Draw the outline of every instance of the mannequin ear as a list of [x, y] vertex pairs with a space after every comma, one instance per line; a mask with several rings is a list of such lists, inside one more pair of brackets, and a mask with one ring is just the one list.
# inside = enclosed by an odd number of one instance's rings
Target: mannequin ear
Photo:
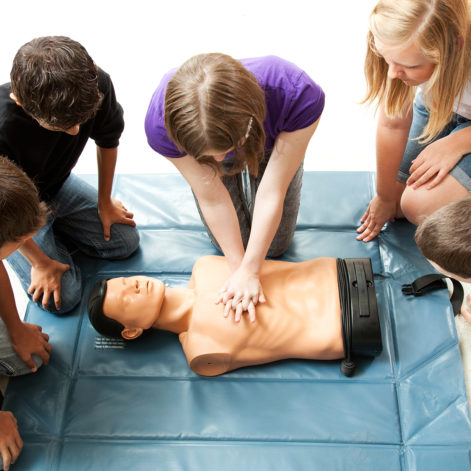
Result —
[[10, 94], [10, 98], [19, 106], [22, 106], [15, 94], [12, 91]]
[[143, 329], [141, 328], [124, 328], [121, 333], [121, 335], [124, 339], [129, 340], [133, 340], [139, 337], [143, 333]]

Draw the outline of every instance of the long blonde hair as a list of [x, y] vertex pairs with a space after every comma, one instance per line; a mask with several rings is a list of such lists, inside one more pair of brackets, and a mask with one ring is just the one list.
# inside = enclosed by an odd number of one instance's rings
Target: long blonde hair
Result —
[[198, 161], [214, 168], [219, 174], [224, 173], [222, 167], [210, 156], [204, 155], [207, 150], [224, 151], [234, 147], [234, 161], [235, 165], [230, 173], [240, 171], [246, 163], [252, 174], [257, 175], [259, 157], [264, 148], [265, 138], [263, 123], [266, 114], [265, 95], [255, 76], [243, 66], [241, 62], [221, 53], [199, 54], [186, 61], [175, 73], [168, 83], [165, 98], [165, 123], [167, 131], [179, 149], [195, 157]]
[[388, 45], [394, 46], [405, 44], [410, 41], [414, 41], [428, 59], [437, 65], [423, 89], [424, 104], [430, 113], [430, 118], [419, 139], [425, 143], [434, 138], [450, 120], [453, 112], [453, 105], [456, 98], [460, 99], [471, 75], [471, 29], [470, 12], [468, 0], [380, 0], [370, 14], [370, 27], [367, 39], [368, 44], [364, 70], [367, 82], [367, 93], [364, 102], [371, 103], [378, 98], [378, 104], [383, 106], [387, 116], [396, 117], [411, 109], [417, 87], [408, 86], [398, 79], [389, 79], [388, 74], [388, 64], [375, 48], [375, 38]]

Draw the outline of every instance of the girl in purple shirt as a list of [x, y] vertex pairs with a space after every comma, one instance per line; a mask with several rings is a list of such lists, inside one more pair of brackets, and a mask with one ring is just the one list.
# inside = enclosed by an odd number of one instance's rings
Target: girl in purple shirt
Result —
[[155, 151], [171, 160], [189, 183], [194, 193], [199, 211], [213, 244], [226, 255], [232, 275], [222, 286], [217, 302], [223, 303], [225, 317], [234, 313], [237, 323], [246, 310], [251, 321], [255, 321], [255, 305], [266, 300], [259, 279], [260, 266], [267, 255], [273, 257], [279, 256], [288, 248], [294, 232], [299, 206], [304, 157], [307, 146], [316, 128], [324, 106], [324, 94], [321, 88], [303, 71], [293, 64], [275, 56], [247, 59], [239, 61], [223, 54], [215, 53], [193, 56], [179, 68], [166, 74], [152, 97], [146, 116], [145, 128], [149, 144]]

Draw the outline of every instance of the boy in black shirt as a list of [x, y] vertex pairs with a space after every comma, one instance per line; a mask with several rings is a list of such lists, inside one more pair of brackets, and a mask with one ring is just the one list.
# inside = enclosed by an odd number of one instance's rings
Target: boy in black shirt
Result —
[[[51, 210], [51, 215], [46, 226], [16, 252], [9, 257], [8, 261], [19, 277], [24, 288], [35, 302], [41, 302], [43, 308], [60, 313], [69, 311], [79, 303], [81, 296], [81, 279], [78, 267], [74, 265], [70, 252], [71, 245], [94, 257], [114, 259], [126, 258], [138, 248], [139, 240], [133, 216], [120, 201], [110, 198], [119, 141], [124, 125], [122, 109], [116, 99], [110, 76], [96, 66], [83, 46], [67, 37], [52, 36], [34, 39], [20, 48], [14, 59], [11, 74], [11, 83], [0, 86], [0, 153], [6, 155], [26, 172], [38, 187], [40, 198], [46, 202]], [[98, 191], [71, 173], [89, 138], [94, 139], [97, 145], [98, 173]]]

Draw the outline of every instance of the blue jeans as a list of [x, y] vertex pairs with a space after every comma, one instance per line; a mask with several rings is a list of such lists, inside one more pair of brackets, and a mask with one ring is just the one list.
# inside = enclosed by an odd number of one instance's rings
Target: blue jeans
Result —
[[[30, 373], [31, 371], [16, 353], [13, 348], [5, 324], [0, 317], [0, 376], [17, 376]], [[42, 366], [42, 359], [34, 354], [32, 357], [37, 367]]]
[[[38, 246], [48, 257], [69, 265], [70, 269], [63, 274], [61, 284], [61, 310], [56, 310], [52, 300], [49, 304], [49, 310], [57, 314], [65, 313], [73, 309], [81, 301], [82, 287], [82, 282], [79, 268], [72, 259], [72, 253], [78, 249], [89, 256], [106, 259], [121, 259], [129, 257], [139, 246], [139, 236], [136, 228], [122, 224], [113, 224], [111, 228], [111, 238], [109, 242], [104, 240], [102, 225], [98, 215], [97, 200], [97, 190], [93, 187], [75, 175], [71, 174], [54, 198], [48, 203], [52, 213], [45, 227], [40, 230], [33, 239]], [[18, 276], [23, 288], [27, 292], [31, 279], [31, 264], [17, 251], [6, 259]]]
[[[442, 131], [431, 141], [426, 144], [420, 144], [416, 138], [420, 136], [429, 119], [429, 113], [424, 106], [419, 93], [414, 103], [413, 114], [413, 119], [406, 148], [398, 174], [397, 180], [402, 183], [405, 183], [410, 175], [409, 170], [412, 162], [428, 144], [471, 125], [471, 120], [457, 114], [453, 114], [452, 118]], [[457, 164], [449, 173], [470, 192], [471, 190], [471, 154], [465, 154]]]

